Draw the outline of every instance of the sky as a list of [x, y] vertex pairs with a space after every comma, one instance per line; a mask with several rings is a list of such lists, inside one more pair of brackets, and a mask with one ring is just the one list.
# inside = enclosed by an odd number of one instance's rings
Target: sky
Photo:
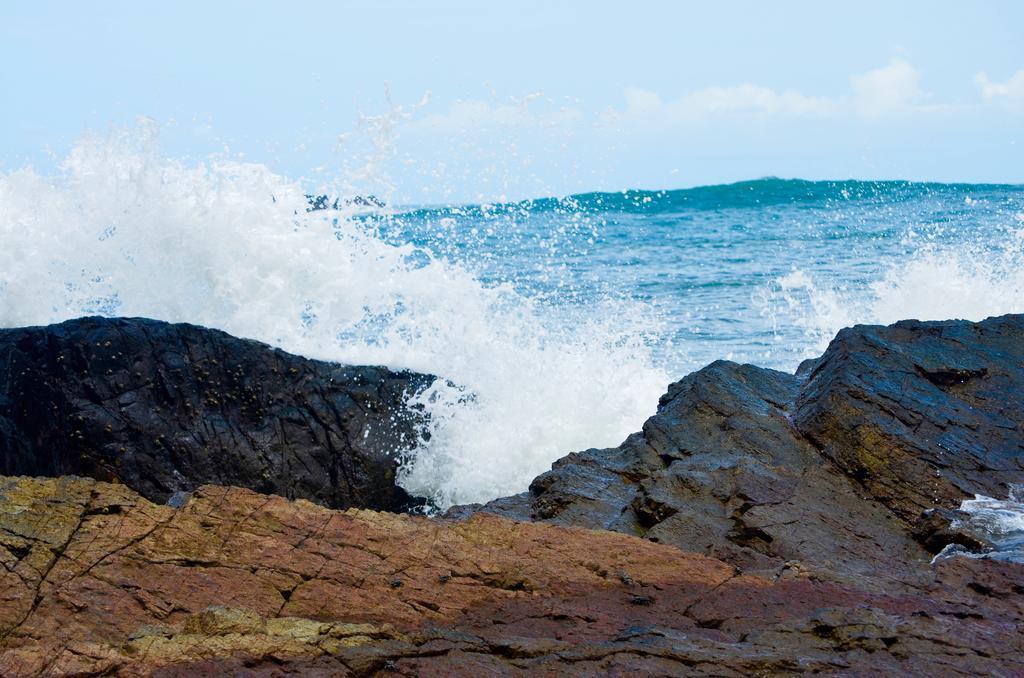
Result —
[[264, 164], [317, 190], [345, 176], [349, 185], [406, 203], [474, 202], [602, 190], [679, 188], [770, 176], [1024, 183], [1024, 2], [700, 2], [399, 2], [388, 0], [356, 2], [49, 2], [0, 2], [0, 172], [30, 165], [51, 172], [79, 137], [135, 128], [143, 118], [158, 130], [163, 153], [193, 161], [226, 156]]

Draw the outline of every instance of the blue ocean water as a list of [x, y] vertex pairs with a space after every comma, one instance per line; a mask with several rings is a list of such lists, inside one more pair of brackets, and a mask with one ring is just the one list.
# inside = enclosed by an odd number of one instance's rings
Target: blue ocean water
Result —
[[1024, 282], [1021, 232], [1024, 227], [1024, 186], [850, 181], [809, 181], [769, 178], [732, 184], [678, 190], [588, 194], [504, 204], [423, 208], [367, 217], [390, 242], [409, 242], [473, 268], [487, 284], [507, 283], [550, 304], [576, 307], [610, 297], [630, 298], [649, 305], [665, 324], [654, 339], [658, 361], [677, 375], [721, 357], [791, 371], [802, 358], [816, 355], [839, 328], [852, 323], [891, 322], [906, 317], [979, 319], [991, 314], [1024, 310]]

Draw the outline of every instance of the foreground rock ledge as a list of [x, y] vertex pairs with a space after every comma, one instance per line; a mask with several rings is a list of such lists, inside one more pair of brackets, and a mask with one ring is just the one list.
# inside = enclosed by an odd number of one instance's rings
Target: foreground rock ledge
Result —
[[821, 671], [1019, 674], [1024, 671], [1020, 566], [961, 557], [939, 562], [918, 590], [887, 594], [824, 582], [793, 566], [765, 575], [741, 574], [722, 561], [621, 534], [514, 521], [481, 513], [462, 523], [362, 510], [337, 511], [235, 488], [202, 486], [181, 509], [153, 504], [123, 486], [76, 478], [0, 478], [0, 672], [6, 676], [63, 675], [221, 675], [227, 672], [272, 675], [471, 675], [631, 673], [745, 675], [761, 672]]

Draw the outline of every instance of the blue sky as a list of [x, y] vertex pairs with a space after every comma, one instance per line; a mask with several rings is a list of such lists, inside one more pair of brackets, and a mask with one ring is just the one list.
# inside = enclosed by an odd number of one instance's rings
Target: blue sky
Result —
[[483, 200], [633, 187], [672, 188], [774, 175], [813, 178], [898, 178], [947, 181], [1024, 182], [1024, 3], [1018, 2], [594, 2], [548, 2], [46, 2], [0, 3], [0, 169], [52, 165], [84, 131], [132, 125], [141, 115], [158, 121], [164, 153], [199, 159], [213, 153], [240, 155], [316, 186], [365, 163], [375, 138], [389, 141], [372, 173], [386, 177], [402, 203]]

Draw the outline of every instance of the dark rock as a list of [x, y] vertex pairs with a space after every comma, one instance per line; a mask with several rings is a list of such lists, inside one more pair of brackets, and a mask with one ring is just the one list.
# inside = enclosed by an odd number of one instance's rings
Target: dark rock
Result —
[[888, 327], [860, 326], [842, 330], [810, 371], [798, 401], [794, 419], [798, 428], [863, 489], [906, 521], [915, 521], [924, 509], [952, 508], [975, 493], [998, 498], [1007, 497], [1010, 483], [1024, 482], [1024, 315], [1008, 315], [974, 323], [963, 321], [926, 322], [903, 321]]
[[[955, 509], [971, 493], [1004, 497], [1021, 477], [1024, 316], [1009, 316], [978, 323], [906, 323], [844, 330], [821, 358], [805, 363], [796, 375], [717, 361], [670, 386], [653, 416], [618, 448], [571, 453], [534, 481], [527, 492], [479, 506], [454, 507], [444, 519], [330, 509], [222, 486], [159, 488], [153, 494], [172, 505], [152, 504], [123, 486], [82, 479], [0, 478], [0, 673], [7, 675], [219, 675], [223, 674], [402, 675], [767, 675], [803, 673], [867, 675], [1024, 675], [1024, 564], [990, 554], [949, 555], [954, 549], [990, 550], [984, 522]], [[152, 423], [200, 428], [132, 453], [136, 482], [152, 464], [166, 479], [195, 468], [224, 475], [253, 472], [254, 463], [180, 446], [194, 435], [276, 442], [276, 447], [249, 446], [241, 459], [274, 459], [274, 480], [286, 495], [308, 490], [323, 503], [337, 483], [314, 486], [308, 460], [365, 478], [369, 493], [389, 486], [387, 446], [411, 441], [417, 423], [403, 415], [394, 430], [380, 425], [403, 412], [401, 395], [430, 378], [316, 363], [198, 328], [140, 321], [85, 321], [76, 327], [35, 328], [0, 333], [0, 437], [4, 463], [36, 463], [55, 473], [74, 472], [75, 462], [115, 477], [122, 470], [99, 434], [135, 431]], [[256, 411], [223, 396], [247, 387], [281, 397]], [[60, 438], [50, 431], [68, 411], [85, 415]], [[209, 403], [210, 359], [219, 361], [216, 405]], [[125, 389], [135, 370], [152, 376]]]
[[234, 338], [222, 332], [184, 324], [171, 324], [143, 319], [82, 318], [51, 326], [0, 330], [0, 474], [55, 476], [78, 475], [125, 483], [149, 499], [163, 502], [206, 483], [240, 486], [293, 498], [304, 498], [333, 507], [368, 507], [399, 511], [417, 503], [395, 484], [396, 452], [414, 444], [418, 423], [405, 406], [406, 397], [431, 383], [431, 377], [377, 367], [352, 367], [304, 359], [253, 341]]
[[310, 212], [326, 210], [336, 210], [354, 207], [357, 208], [367, 208], [380, 209], [386, 207], [385, 203], [373, 195], [365, 196], [357, 196], [349, 198], [336, 198], [332, 201], [326, 194], [306, 194], [305, 197], [309, 206], [305, 211]]
[[[890, 327], [857, 327], [840, 332], [822, 358], [804, 363], [796, 376], [721, 360], [671, 385], [653, 416], [618, 448], [572, 453], [534, 481], [528, 492], [477, 507], [456, 507], [447, 515], [460, 518], [481, 510], [514, 518], [613, 530], [713, 556], [747, 571], [775, 570], [781, 577], [793, 572], [876, 588], [918, 584], [932, 555], [952, 542], [983, 550], [984, 538], [950, 527], [951, 510], [972, 493], [1006, 497], [1008, 485], [1024, 478], [1024, 316], [1007, 316], [978, 323], [905, 321]], [[921, 515], [936, 506], [948, 511]]]
[[555, 463], [551, 471], [535, 479], [528, 494], [493, 502], [483, 509], [501, 515], [619, 531], [719, 558], [743, 569], [782, 571], [799, 562], [802, 569], [845, 580], [880, 574], [903, 581], [931, 557], [881, 505], [861, 498], [855, 485], [795, 430], [788, 417], [801, 383], [795, 376], [751, 366], [719, 361], [673, 384], [662, 398], [657, 413], [619, 448], [571, 454]]

